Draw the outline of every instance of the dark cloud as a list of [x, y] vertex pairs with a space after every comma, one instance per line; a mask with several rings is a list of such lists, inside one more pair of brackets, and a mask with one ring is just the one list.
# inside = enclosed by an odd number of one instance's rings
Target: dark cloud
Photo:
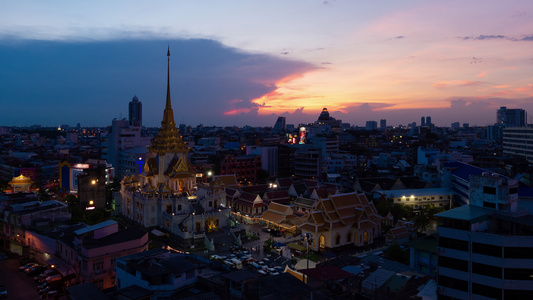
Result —
[[480, 40], [497, 39], [506, 39], [507, 37], [503, 35], [480, 35], [476, 37], [473, 39]]
[[397, 36], [393, 38], [397, 39], [403, 39], [406, 37], [404, 36]]
[[528, 35], [530, 36], [525, 36], [519, 39], [521, 41], [533, 41], [533, 35]]
[[[76, 43], [41, 41], [18, 41], [0, 42], [0, 101], [3, 105], [0, 115], [1, 125], [24, 125], [41, 124], [45, 125], [76, 124], [101, 126], [110, 124], [114, 117], [127, 117], [128, 103], [135, 94], [143, 104], [143, 123], [148, 126], [158, 126], [162, 116], [166, 94], [167, 46], [170, 45], [171, 95], [176, 122], [194, 125], [201, 123], [208, 125], [225, 125], [228, 117], [223, 114], [230, 110], [243, 109], [257, 112], [259, 106], [251, 101], [277, 89], [276, 82], [291, 75], [304, 73], [317, 67], [307, 63], [259, 54], [251, 54], [227, 47], [213, 40], [136, 40], [105, 42], [80, 42]], [[232, 116], [231, 123], [239, 123], [239, 116]]]
[[460, 39], [467, 40], [489, 40], [502, 39], [512, 41], [533, 41], [533, 35], [524, 36], [520, 37], [513, 37], [502, 35], [481, 35], [477, 36], [469, 36], [459, 37]]

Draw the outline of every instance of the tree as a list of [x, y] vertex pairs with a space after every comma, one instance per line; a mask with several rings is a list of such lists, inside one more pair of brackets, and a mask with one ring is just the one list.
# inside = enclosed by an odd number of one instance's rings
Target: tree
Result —
[[429, 226], [430, 221], [434, 219], [434, 215], [443, 211], [445, 210], [441, 207], [436, 207], [432, 204], [427, 204], [421, 211], [419, 215], [414, 218], [414, 223], [415, 227], [417, 227], [419, 232], [423, 232], [426, 231], [428, 224]]
[[258, 184], [262, 184], [266, 183], [267, 178], [271, 177], [270, 176], [270, 175], [266, 170], [262, 169], [261, 169], [257, 171], [257, 182]]
[[426, 214], [422, 211], [419, 215], [415, 216], [414, 220], [414, 226], [417, 227], [419, 232], [424, 232], [429, 224], [429, 219]]
[[69, 194], [63, 198], [64, 203], [65, 201], [69, 206], [77, 206], [79, 203], [77, 196]]
[[42, 188], [38, 190], [38, 196], [41, 201], [46, 201], [50, 200], [50, 196], [46, 190]]
[[386, 250], [384, 255], [388, 258], [392, 260], [407, 264], [409, 263], [409, 254], [405, 251], [397, 244], [392, 244]]

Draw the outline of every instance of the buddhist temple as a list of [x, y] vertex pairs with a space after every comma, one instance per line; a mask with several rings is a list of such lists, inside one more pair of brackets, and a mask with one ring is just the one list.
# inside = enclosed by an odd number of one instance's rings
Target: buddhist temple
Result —
[[207, 185], [198, 185], [188, 155], [189, 150], [185, 143], [175, 123], [170, 94], [170, 50], [167, 54], [167, 84], [166, 103], [160, 128], [157, 135], [153, 140], [149, 148], [149, 153], [143, 168], [143, 172], [137, 175], [123, 177], [121, 184], [121, 212], [124, 217], [146, 228], [158, 228], [163, 231], [177, 236], [182, 248], [200, 248], [213, 249], [213, 243], [209, 241], [206, 233], [217, 231], [235, 221], [226, 205], [224, 188], [213, 184]]
[[8, 184], [11, 188], [6, 190], [5, 192], [9, 194], [22, 193], [29, 193], [37, 191], [35, 190], [37, 189], [32, 189], [33, 182], [30, 177], [27, 177], [21, 174], [21, 175], [17, 177], [13, 177], [13, 178]]

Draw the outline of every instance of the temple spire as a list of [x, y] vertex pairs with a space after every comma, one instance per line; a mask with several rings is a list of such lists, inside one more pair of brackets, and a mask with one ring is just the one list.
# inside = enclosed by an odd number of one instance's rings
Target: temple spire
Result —
[[173, 112], [171, 105], [170, 90], [169, 61], [170, 57], [170, 52], [169, 47], [168, 45], [167, 56], [167, 61], [167, 89], [166, 104], [164, 112], [163, 120], [161, 123], [163, 127], [170, 126], [175, 126], [175, 124]]

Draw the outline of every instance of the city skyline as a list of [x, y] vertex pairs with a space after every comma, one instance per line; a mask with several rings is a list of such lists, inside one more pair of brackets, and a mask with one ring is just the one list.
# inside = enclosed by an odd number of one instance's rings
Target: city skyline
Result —
[[533, 76], [529, 70], [533, 60], [529, 51], [533, 41], [533, 4], [526, 1], [496, 2], [477, 1], [425, 2], [407, 1], [399, 3], [391, 1], [370, 4], [342, 1], [307, 1], [255, 3], [236, 1], [230, 3], [206, 2], [202, 5], [178, 1], [162, 1], [150, 8], [121, 1], [106, 3], [97, 1], [89, 5], [59, 1], [49, 4], [31, 1], [24, 3], [3, 3], [0, 18], [0, 95], [3, 108], [0, 112], [1, 126], [59, 125], [108, 126], [113, 118], [128, 118], [128, 102], [136, 95], [143, 104], [143, 125], [158, 127], [165, 97], [166, 49], [170, 45], [171, 91], [176, 122], [190, 125], [243, 126], [273, 126], [278, 116], [285, 116], [288, 124], [314, 122], [324, 107], [328, 108], [331, 116], [353, 125], [364, 126], [366, 121], [386, 119], [388, 125], [419, 123], [421, 116], [432, 116], [432, 122], [438, 126], [449, 126], [453, 122], [486, 125], [496, 123], [496, 112], [500, 107], [533, 109]]

